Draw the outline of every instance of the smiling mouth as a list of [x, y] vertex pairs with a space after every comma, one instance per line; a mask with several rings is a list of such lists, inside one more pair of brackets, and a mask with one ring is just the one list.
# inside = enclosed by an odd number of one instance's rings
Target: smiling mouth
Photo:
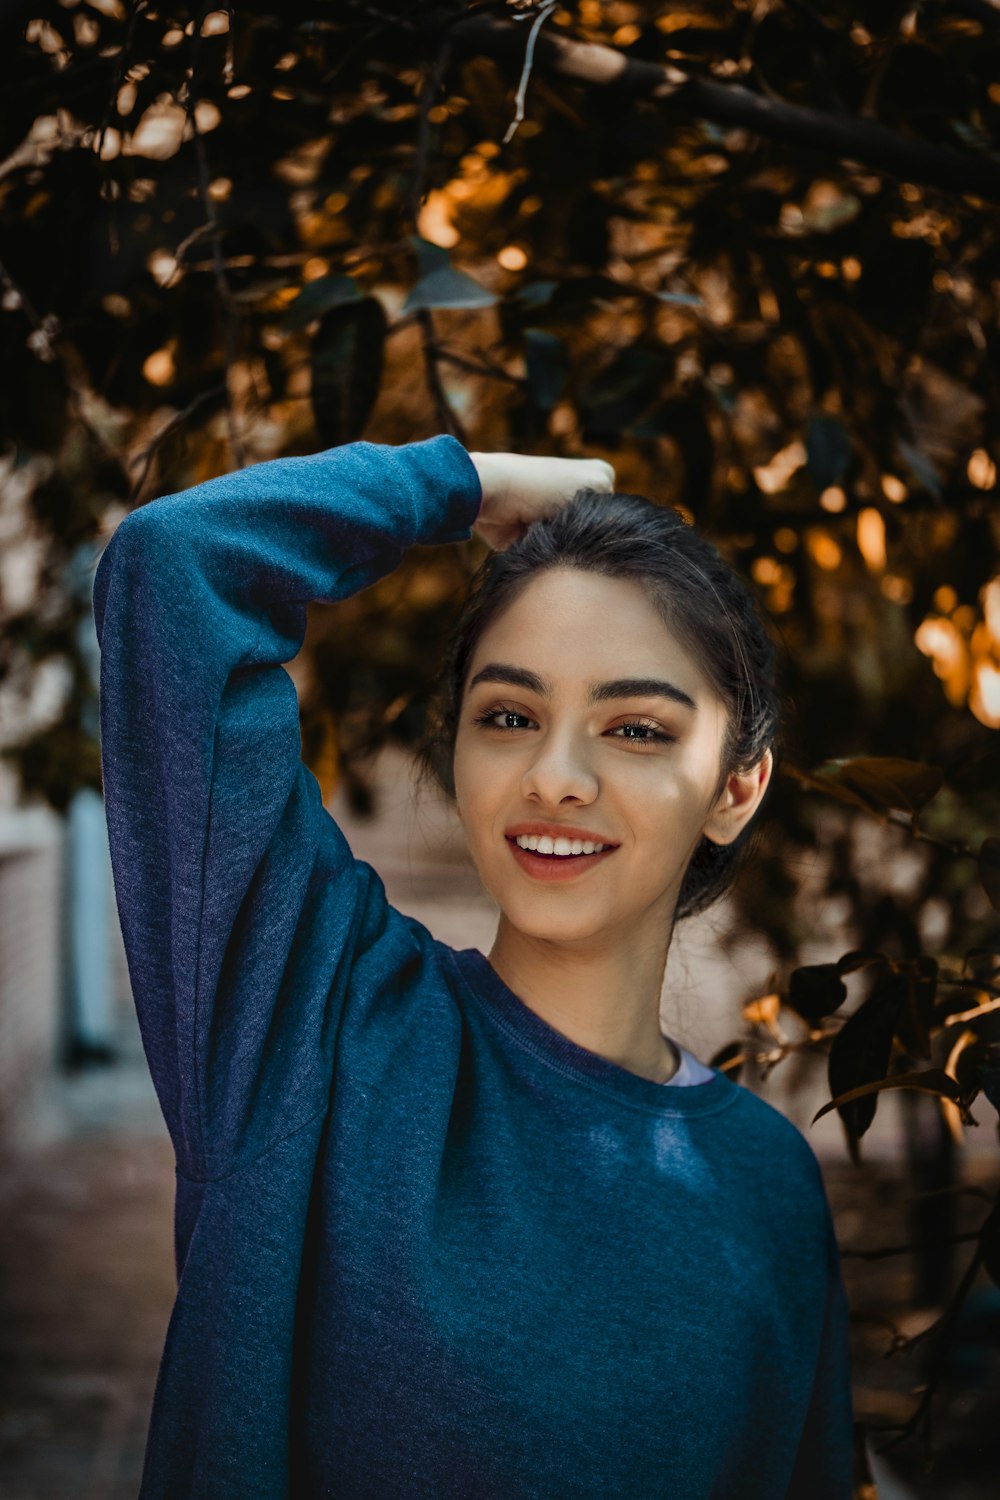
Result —
[[610, 852], [613, 846], [606, 846], [602, 849], [597, 851], [563, 854], [547, 853], [537, 850], [526, 849], [513, 839], [508, 841], [521, 852], [526, 854], [530, 854], [539, 859], [556, 862], [568, 862], [574, 860], [592, 859], [599, 857], [603, 853]]
[[602, 850], [590, 853], [566, 854], [544, 853], [522, 848], [513, 837], [504, 836], [516, 861], [525, 873], [541, 879], [570, 878], [601, 862], [614, 852], [618, 845], [606, 845]]

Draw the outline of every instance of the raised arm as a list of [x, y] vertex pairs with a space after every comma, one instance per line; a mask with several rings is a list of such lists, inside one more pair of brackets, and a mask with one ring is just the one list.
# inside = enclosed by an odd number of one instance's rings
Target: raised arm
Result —
[[[150, 1069], [183, 1174], [200, 1179], [217, 1176], [252, 1159], [323, 1108], [333, 1024], [353, 954], [379, 931], [385, 894], [324, 809], [318, 783], [302, 762], [297, 695], [284, 666], [303, 645], [307, 601], [344, 599], [395, 569], [409, 545], [467, 539], [482, 500], [477, 468], [457, 440], [442, 436], [398, 448], [361, 442], [309, 456], [270, 461], [149, 503], [123, 520], [100, 560], [94, 584], [95, 620], [102, 653], [100, 690], [104, 789], [115, 886], [131, 981]], [[323, 932], [312, 919], [322, 900]], [[317, 987], [316, 964], [329, 978]]]

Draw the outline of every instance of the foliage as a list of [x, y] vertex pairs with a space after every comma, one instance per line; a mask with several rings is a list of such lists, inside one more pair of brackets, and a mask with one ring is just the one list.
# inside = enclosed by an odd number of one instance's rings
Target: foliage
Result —
[[[245, 462], [366, 437], [394, 443], [449, 430], [473, 448], [600, 454], [615, 462], [621, 489], [649, 494], [692, 515], [755, 582], [787, 652], [795, 735], [761, 859], [739, 894], [744, 917], [767, 936], [785, 965], [772, 994], [746, 1003], [747, 1035], [712, 1060], [736, 1074], [751, 1060], [766, 1070], [796, 1050], [827, 1053], [831, 1093], [854, 1158], [885, 1088], [929, 1093], [959, 1137], [978, 1093], [998, 1105], [998, 859], [1000, 680], [996, 407], [1000, 87], [995, 68], [1000, 12], [987, 2], [844, 5], [832, 0], [577, 4], [250, 3], [238, 6], [37, 0], [5, 15], [0, 418], [6, 457], [5, 545], [39, 587], [17, 589], [5, 564], [0, 687], [15, 704], [46, 663], [65, 663], [65, 703], [41, 728], [6, 745], [26, 784], [62, 807], [76, 783], [100, 781], [74, 626], [88, 606], [65, 582], [78, 549], [100, 544], [129, 506]], [[303, 705], [306, 756], [364, 796], [364, 758], [380, 742], [418, 737], [441, 639], [481, 543], [411, 555], [392, 579], [313, 619], [316, 690]], [[854, 947], [836, 963], [799, 963], [820, 898], [793, 899], [802, 857], [817, 856]], [[905, 893], [864, 863], [857, 830], [880, 819], [889, 850], [919, 856]], [[997, 1281], [996, 1209], [976, 1252]]]

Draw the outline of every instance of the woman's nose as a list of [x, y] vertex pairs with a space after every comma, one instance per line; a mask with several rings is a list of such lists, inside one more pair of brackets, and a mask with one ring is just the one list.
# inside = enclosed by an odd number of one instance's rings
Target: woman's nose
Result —
[[522, 778], [522, 791], [526, 797], [533, 795], [542, 802], [556, 806], [569, 796], [588, 803], [597, 795], [598, 781], [585, 750], [579, 741], [569, 736], [554, 736], [547, 736], [534, 753]]

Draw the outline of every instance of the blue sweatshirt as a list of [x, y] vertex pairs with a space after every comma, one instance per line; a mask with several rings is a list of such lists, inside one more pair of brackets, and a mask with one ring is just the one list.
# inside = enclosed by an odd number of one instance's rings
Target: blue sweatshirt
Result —
[[482, 497], [475, 467], [457, 440], [444, 436], [396, 448], [366, 443], [264, 463], [149, 503], [125, 519], [104, 551], [95, 577], [104, 786], [117, 901], [146, 1054], [177, 1157], [175, 1244], [178, 1284], [151, 1415], [141, 1500], [734, 1500], [850, 1500], [852, 1433], [848, 1314], [831, 1217], [817, 1160], [803, 1134], [772, 1106], [716, 1069], [697, 1086], [663, 1087], [584, 1049], [549, 1026], [504, 984], [478, 949], [452, 950], [388, 903], [380, 876], [352, 853], [302, 760], [297, 695], [285, 667], [302, 646], [309, 600], [342, 600], [393, 571], [409, 546], [468, 539]]

